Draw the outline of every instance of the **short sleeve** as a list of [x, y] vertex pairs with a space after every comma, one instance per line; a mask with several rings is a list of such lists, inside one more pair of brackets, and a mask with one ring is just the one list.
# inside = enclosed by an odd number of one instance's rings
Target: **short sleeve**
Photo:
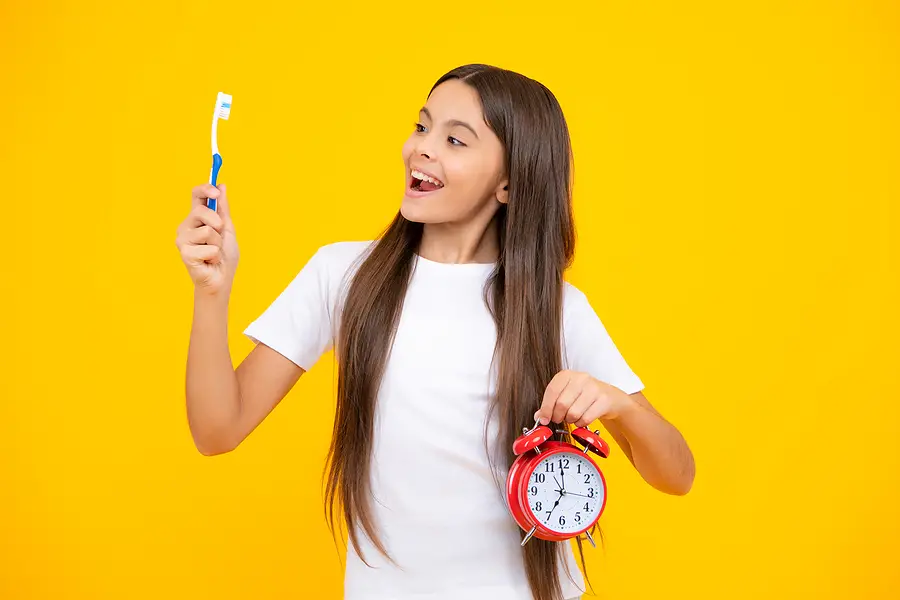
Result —
[[567, 369], [587, 373], [599, 380], [614, 386], [629, 394], [635, 393], [644, 389], [644, 384], [627, 363], [608, 333], [601, 320], [590, 304], [585, 294], [567, 282], [565, 286], [563, 320], [563, 334], [564, 364]]
[[324, 250], [320, 248], [281, 293], [261, 315], [247, 326], [243, 333], [255, 343], [263, 343], [281, 354], [305, 370], [309, 370], [323, 354], [333, 347], [333, 332], [330, 306], [331, 298], [331, 286], [330, 265]]

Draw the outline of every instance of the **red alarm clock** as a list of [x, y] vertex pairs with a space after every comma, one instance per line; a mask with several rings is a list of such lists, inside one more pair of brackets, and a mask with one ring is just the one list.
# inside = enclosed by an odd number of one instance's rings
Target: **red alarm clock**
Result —
[[524, 434], [513, 443], [513, 452], [517, 457], [511, 466], [507, 478], [506, 493], [509, 510], [517, 523], [527, 534], [520, 545], [524, 546], [534, 536], [547, 541], [563, 541], [585, 533], [593, 546], [596, 546], [588, 530], [594, 526], [605, 508], [607, 496], [605, 477], [590, 452], [606, 458], [610, 451], [609, 445], [599, 436], [599, 431], [593, 432], [584, 427], [575, 428], [569, 435], [583, 445], [583, 450], [570, 443], [550, 440], [554, 430], [537, 424], [531, 430], [523, 429]]

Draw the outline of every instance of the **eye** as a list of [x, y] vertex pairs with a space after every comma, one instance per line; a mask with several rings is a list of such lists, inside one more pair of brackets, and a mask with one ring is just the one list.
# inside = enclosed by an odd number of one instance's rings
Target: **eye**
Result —
[[449, 136], [447, 141], [450, 141], [451, 145], [460, 146], [466, 146], [466, 144], [465, 144], [456, 138]]
[[422, 133], [425, 131], [425, 127], [421, 124], [419, 123], [415, 123], [414, 126], [416, 132], [418, 133]]

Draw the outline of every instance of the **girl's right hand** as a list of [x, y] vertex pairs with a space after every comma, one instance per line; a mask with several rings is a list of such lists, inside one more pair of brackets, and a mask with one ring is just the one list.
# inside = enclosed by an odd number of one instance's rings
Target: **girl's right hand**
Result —
[[[239, 254], [234, 226], [231, 220], [225, 184], [214, 186], [208, 183], [194, 187], [192, 191], [192, 210], [177, 229], [176, 244], [196, 290], [209, 295], [230, 294], [232, 284], [239, 258]], [[214, 211], [206, 206], [206, 198], [216, 198], [218, 212]]]

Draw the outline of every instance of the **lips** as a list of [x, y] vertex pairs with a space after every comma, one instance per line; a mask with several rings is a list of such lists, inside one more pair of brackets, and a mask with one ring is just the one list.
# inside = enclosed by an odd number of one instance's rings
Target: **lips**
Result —
[[406, 192], [406, 196], [412, 198], [420, 198], [431, 195], [435, 194], [441, 191], [444, 188], [439, 188], [431, 190], [426, 190], [420, 189], [416, 187], [417, 180], [411, 177], [410, 182], [407, 188]]
[[423, 181], [427, 181], [439, 188], [445, 186], [441, 180], [431, 173], [422, 169], [412, 166], [410, 170], [412, 176], [416, 179]]
[[445, 187], [442, 181], [426, 171], [413, 167], [410, 171], [407, 188], [407, 197], [419, 198], [439, 191]]

